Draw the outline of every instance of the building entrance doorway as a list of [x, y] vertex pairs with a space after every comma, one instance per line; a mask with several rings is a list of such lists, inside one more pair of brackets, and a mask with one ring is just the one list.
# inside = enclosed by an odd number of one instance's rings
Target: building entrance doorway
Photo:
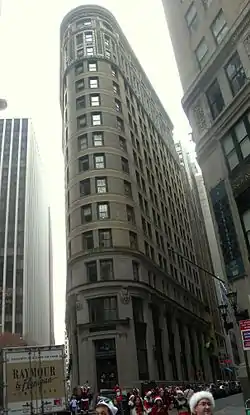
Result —
[[97, 382], [98, 390], [105, 389], [113, 389], [118, 382], [117, 368], [116, 353], [115, 343], [115, 339], [105, 339], [103, 340], [97, 340], [95, 343], [96, 365]]

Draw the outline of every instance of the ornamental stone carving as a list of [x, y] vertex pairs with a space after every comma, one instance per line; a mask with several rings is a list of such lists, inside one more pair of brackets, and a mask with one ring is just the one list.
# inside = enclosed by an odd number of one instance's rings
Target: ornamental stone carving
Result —
[[126, 305], [130, 303], [130, 298], [131, 300], [130, 294], [128, 290], [128, 288], [125, 288], [125, 287], [121, 289], [120, 293], [120, 297], [122, 304]]
[[200, 133], [204, 132], [207, 128], [207, 124], [204, 111], [202, 107], [200, 101], [193, 109], [193, 113], [196, 125], [199, 133]]

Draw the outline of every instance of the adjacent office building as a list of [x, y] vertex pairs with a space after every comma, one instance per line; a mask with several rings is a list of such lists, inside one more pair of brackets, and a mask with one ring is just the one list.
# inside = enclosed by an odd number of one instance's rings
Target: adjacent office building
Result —
[[[61, 24], [61, 83], [60, 94], [63, 123], [63, 149], [65, 161], [65, 183], [67, 226], [67, 295], [66, 322], [70, 353], [71, 385], [83, 384], [88, 380], [94, 390], [113, 387], [118, 381], [124, 387], [133, 387], [145, 380], [192, 380], [203, 379], [210, 380], [218, 378], [218, 356], [211, 315], [204, 300], [203, 277], [195, 267], [196, 253], [181, 166], [176, 152], [172, 134], [173, 126], [156, 94], [113, 15], [104, 8], [96, 6], [81, 6], [68, 13]], [[178, 253], [189, 258], [190, 262], [185, 261]]]
[[38, 148], [30, 120], [26, 119], [1, 119], [0, 124], [0, 288], [0, 299], [1, 333], [7, 332], [20, 335], [29, 344], [54, 344], [52, 274], [52, 254], [50, 212], [46, 197], [46, 189], [44, 183], [44, 173]]
[[182, 104], [192, 127], [198, 159], [202, 171], [212, 213], [223, 266], [223, 273], [237, 289], [240, 309], [249, 309], [250, 275], [249, 255], [250, 251], [250, 183], [249, 179], [250, 175], [250, 85], [249, 80], [250, 58], [250, 33], [249, 29], [250, 1], [246, 0], [181, 0], [163, 0], [169, 29], [184, 92]]

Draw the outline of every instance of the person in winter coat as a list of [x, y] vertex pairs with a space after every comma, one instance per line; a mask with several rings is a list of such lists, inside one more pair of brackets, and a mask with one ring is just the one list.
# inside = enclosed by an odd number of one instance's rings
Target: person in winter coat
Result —
[[206, 391], [199, 391], [201, 392], [194, 393], [190, 399], [189, 401], [189, 405], [191, 413], [191, 414], [196, 415], [212, 415], [213, 411], [215, 407], [215, 402], [213, 396], [210, 392]]

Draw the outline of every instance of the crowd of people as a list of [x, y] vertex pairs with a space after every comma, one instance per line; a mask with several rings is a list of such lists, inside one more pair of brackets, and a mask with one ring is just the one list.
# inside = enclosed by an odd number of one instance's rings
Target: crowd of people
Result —
[[[114, 388], [115, 396], [113, 400], [104, 396], [97, 396], [93, 409], [97, 415], [169, 415], [169, 411], [175, 408], [179, 415], [184, 415], [193, 414], [200, 415], [204, 414], [204, 408], [206, 408], [205, 414], [209, 415], [214, 406], [214, 399], [212, 393], [203, 390], [196, 392], [190, 384], [185, 387], [170, 387], [160, 388], [156, 387], [146, 391], [142, 397], [139, 389], [134, 389], [127, 395], [125, 404], [120, 388], [118, 385]], [[76, 388], [70, 400], [70, 410], [73, 415], [80, 414], [86, 414], [89, 412], [90, 404], [93, 399], [89, 387], [83, 387], [81, 388]], [[205, 402], [202, 407], [203, 411], [197, 413], [196, 408], [201, 400]]]
[[101, 406], [100, 401], [105, 408], [104, 412], [99, 414], [100, 410], [96, 411], [96, 415], [169, 415], [170, 410], [175, 409], [179, 415], [185, 415], [193, 413], [194, 404], [194, 400], [193, 396], [197, 396], [210, 397], [211, 408], [205, 411], [207, 415], [214, 404], [214, 399], [227, 396], [233, 393], [239, 393], [241, 390], [239, 381], [219, 381], [215, 384], [193, 384], [182, 386], [167, 386], [159, 387], [145, 384], [141, 391], [136, 388], [129, 392], [122, 391], [119, 385], [116, 385], [113, 390], [105, 390], [94, 398], [89, 385], [74, 388], [73, 393], [69, 402], [69, 408], [72, 414], [80, 414], [84, 415], [94, 411]]

